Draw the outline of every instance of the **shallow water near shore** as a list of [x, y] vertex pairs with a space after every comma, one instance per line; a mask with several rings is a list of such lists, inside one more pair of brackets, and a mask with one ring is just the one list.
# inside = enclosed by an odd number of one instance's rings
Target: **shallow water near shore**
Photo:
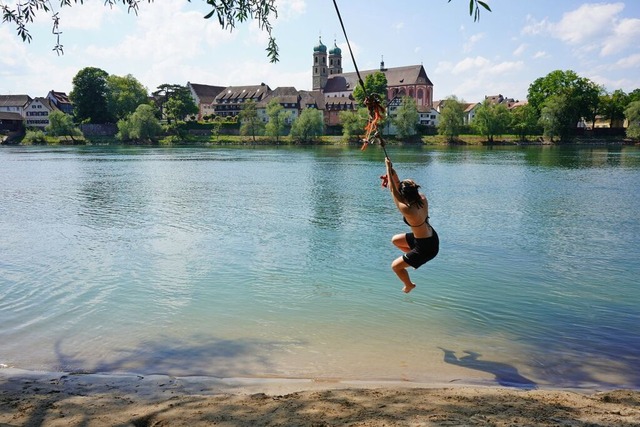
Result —
[[618, 388], [640, 389], [640, 267], [637, 261], [640, 254], [640, 149], [620, 147], [449, 147], [427, 148], [389, 147], [389, 153], [401, 178], [415, 178], [429, 198], [431, 222], [441, 237], [439, 257], [411, 274], [418, 287], [407, 296], [389, 266], [399, 252], [389, 243], [392, 235], [407, 229], [378, 177], [384, 172], [383, 152], [376, 146], [364, 151], [345, 147], [207, 147], [156, 148], [136, 147], [0, 147], [0, 364], [21, 369], [80, 372], [162, 374], [181, 376], [341, 379], [370, 381], [463, 382], [521, 387]]

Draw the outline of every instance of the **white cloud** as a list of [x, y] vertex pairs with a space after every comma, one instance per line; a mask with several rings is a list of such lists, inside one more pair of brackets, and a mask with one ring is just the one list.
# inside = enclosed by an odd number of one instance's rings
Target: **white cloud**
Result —
[[250, 37], [245, 40], [245, 44], [250, 45], [256, 44], [267, 47], [269, 35], [265, 30], [261, 29], [257, 21], [253, 21], [248, 25]]
[[472, 70], [477, 71], [486, 68], [491, 62], [487, 59], [478, 55], [477, 57], [473, 58], [468, 57], [462, 60], [455, 64], [451, 70], [453, 74], [460, 74]]
[[615, 22], [615, 18], [624, 8], [624, 3], [614, 3], [610, 4], [602, 3], [597, 4], [584, 4], [577, 9], [573, 11], [565, 13], [560, 21], [556, 24], [551, 25], [550, 29], [555, 37], [574, 45], [591, 41], [608, 33]]
[[22, 42], [17, 35], [12, 32], [14, 28], [10, 28], [5, 25], [0, 27], [0, 39], [3, 41], [0, 44], [0, 64], [2, 65], [0, 73], [5, 74], [8, 68], [16, 66], [20, 64], [20, 58], [23, 57], [26, 52], [26, 43]]
[[[123, 39], [115, 41], [111, 44], [89, 45], [86, 49], [86, 53], [91, 57], [102, 60], [109, 58], [113, 60], [133, 59], [161, 63], [168, 60], [179, 64], [181, 60], [191, 59], [203, 54], [203, 50], [211, 48], [235, 38], [238, 31], [231, 32], [221, 29], [217, 22], [203, 19], [201, 12], [184, 12], [181, 7], [175, 7], [176, 3], [163, 3], [157, 2], [154, 8], [147, 9], [146, 13], [142, 13], [133, 21], [134, 29]], [[162, 28], [158, 28], [158, 23], [162, 23]]]
[[605, 38], [601, 51], [601, 55], [605, 56], [608, 55], [618, 53], [631, 46], [637, 44], [640, 39], [640, 19], [624, 19], [617, 24], [613, 29], [613, 33]]
[[[64, 6], [59, 9], [60, 23], [60, 30], [64, 33], [65, 30], [96, 30], [100, 29], [105, 25], [105, 21], [113, 21], [126, 19], [127, 11], [125, 6], [118, 3], [112, 7], [108, 7], [102, 2], [87, 2], [82, 4], [78, 3], [72, 3], [72, 6]], [[140, 12], [142, 16], [153, 8], [145, 9]], [[135, 16], [135, 12], [129, 12]]]
[[439, 74], [443, 74], [451, 72], [453, 68], [453, 63], [452, 63], [448, 61], [441, 61], [439, 62], [438, 62], [434, 70], [434, 73]]
[[500, 75], [522, 70], [524, 66], [524, 62], [522, 61], [510, 62], [512, 61], [506, 61], [494, 64], [493, 64], [485, 69], [484, 71], [490, 74]]
[[521, 32], [526, 35], [537, 35], [549, 32], [550, 25], [546, 18], [540, 21], [536, 21], [534, 17], [528, 14], [526, 18], [527, 25], [524, 26]]
[[633, 54], [617, 61], [613, 66], [613, 68], [622, 69], [634, 68], [639, 67], [640, 69], [640, 53], [636, 54]]
[[589, 75], [588, 78], [597, 84], [604, 86], [608, 92], [613, 92], [614, 90], [621, 89], [627, 92], [631, 92], [631, 91], [640, 87], [640, 77], [633, 79], [623, 77], [619, 78], [612, 77], [610, 74], [605, 75], [596, 74], [592, 75]]
[[640, 19], [620, 19], [619, 17], [626, 5], [620, 1], [615, 3], [596, 3], [584, 4], [572, 11], [565, 13], [558, 22], [550, 22], [547, 17], [539, 21], [531, 16], [527, 16], [527, 25], [522, 29], [522, 33], [528, 35], [536, 35], [547, 34], [577, 48], [577, 52], [587, 53], [597, 51], [603, 56], [619, 53], [636, 44], [640, 36]]
[[463, 46], [463, 50], [465, 53], [469, 53], [473, 48], [476, 43], [481, 40], [485, 37], [485, 33], [478, 33], [469, 37], [467, 41], [465, 42]]
[[537, 51], [533, 56], [532, 58], [534, 59], [538, 59], [548, 57], [548, 55], [546, 51]]
[[522, 43], [524, 44], [520, 44], [513, 52], [513, 55], [516, 56], [520, 56], [524, 53], [528, 46], [529, 45]]
[[290, 19], [294, 19], [305, 13], [307, 8], [306, 0], [277, 0], [276, 6], [278, 13], [278, 19], [288, 20]]
[[[512, 97], [524, 97], [524, 94], [518, 92], [529, 85], [522, 83], [522, 73], [526, 64], [522, 61], [509, 61], [495, 62], [484, 57], [478, 56], [476, 57], [468, 57], [454, 64], [446, 61], [438, 63], [433, 76], [438, 76], [437, 80], [444, 84], [437, 89], [449, 93], [448, 89], [453, 89], [451, 93], [458, 94], [465, 93], [467, 102], [482, 100], [484, 96], [501, 93]], [[502, 76], [509, 76], [509, 78], [502, 78]]]

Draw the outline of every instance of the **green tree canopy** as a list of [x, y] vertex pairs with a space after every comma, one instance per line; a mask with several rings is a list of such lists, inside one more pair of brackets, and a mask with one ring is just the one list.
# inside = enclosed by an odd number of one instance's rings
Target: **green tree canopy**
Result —
[[257, 110], [257, 106], [254, 100], [248, 100], [243, 105], [239, 115], [241, 121], [240, 134], [247, 136], [251, 135], [254, 142], [256, 135], [261, 135], [264, 131], [264, 124], [258, 116]]
[[49, 125], [45, 129], [48, 135], [53, 136], [70, 136], [73, 141], [75, 137], [82, 136], [82, 132], [80, 130], [73, 122], [72, 117], [60, 111], [54, 111], [48, 115]]
[[276, 141], [279, 141], [279, 137], [283, 135], [286, 127], [286, 122], [290, 115], [290, 112], [285, 111], [278, 98], [271, 99], [266, 107], [266, 113], [268, 117], [268, 121], [265, 126], [265, 133], [267, 136], [274, 137]]
[[544, 135], [548, 137], [553, 141], [557, 136], [563, 142], [569, 141], [571, 132], [574, 125], [572, 126], [575, 115], [573, 108], [572, 101], [568, 95], [562, 93], [550, 96], [544, 103], [539, 120], [544, 129]]
[[303, 110], [299, 117], [295, 119], [292, 125], [290, 136], [295, 139], [301, 142], [308, 142], [322, 135], [324, 127], [323, 115], [321, 111], [314, 108], [308, 108]]
[[514, 108], [511, 113], [511, 123], [510, 125], [514, 132], [519, 136], [520, 140], [525, 141], [529, 135], [532, 135], [538, 133], [538, 117], [532, 106], [527, 103], [527, 104]]
[[129, 74], [123, 77], [113, 75], [107, 76], [107, 107], [111, 116], [118, 120], [126, 117], [136, 111], [137, 107], [140, 105], [149, 103], [148, 91], [136, 78]]
[[478, 133], [486, 137], [489, 143], [494, 142], [494, 137], [502, 135], [506, 132], [511, 120], [511, 114], [504, 104], [492, 104], [489, 99], [485, 99], [483, 103], [479, 106], [473, 119], [472, 126]]
[[[554, 112], [555, 120], [562, 120], [562, 122], [557, 122], [553, 127], [558, 130], [562, 140], [568, 139], [579, 121], [583, 118], [593, 121], [598, 108], [599, 100], [602, 88], [588, 79], [580, 77], [572, 70], [567, 71], [555, 70], [544, 77], [536, 79], [529, 87], [527, 100], [539, 115], [548, 102], [555, 103], [551, 108]], [[543, 121], [547, 126], [551, 123], [548, 115]], [[560, 106], [565, 111], [556, 111]], [[560, 126], [564, 129], [560, 130], [556, 127]]]
[[363, 135], [365, 126], [366, 126], [368, 119], [368, 110], [364, 106], [354, 111], [340, 111], [339, 116], [343, 132], [343, 139], [348, 140], [358, 138]]
[[386, 103], [387, 97], [387, 80], [386, 76], [383, 72], [377, 71], [364, 77], [364, 84], [365, 88], [363, 90], [362, 85], [358, 84], [353, 91], [353, 96], [360, 106], [364, 106], [365, 91], [366, 89], [366, 95], [373, 95], [378, 96], [382, 103]]
[[419, 119], [419, 115], [415, 99], [407, 96], [403, 96], [401, 105], [396, 109], [396, 116], [392, 119], [392, 123], [395, 125], [397, 132], [397, 136], [402, 139], [411, 137], [416, 134], [416, 127]]
[[606, 119], [610, 120], [610, 127], [621, 126], [625, 116], [625, 109], [629, 103], [629, 97], [623, 90], [619, 89], [609, 94], [605, 94], [600, 97], [599, 113]]
[[170, 123], [172, 119], [176, 122], [183, 121], [188, 117], [199, 113], [199, 109], [192, 97], [189, 89], [185, 86], [176, 85], [174, 90], [171, 94], [169, 100], [164, 105], [164, 111]]
[[78, 72], [74, 77], [72, 81], [73, 88], [68, 95], [74, 106], [74, 111], [75, 121], [79, 123], [112, 123], [114, 120], [108, 109], [107, 100], [108, 88], [107, 83], [108, 73], [101, 69], [93, 67], [86, 67]]
[[625, 110], [625, 116], [628, 121], [628, 125], [626, 133], [628, 138], [638, 141], [640, 140], [640, 100], [638, 101], [634, 101], [630, 103]]
[[184, 86], [176, 84], [168, 84], [166, 83], [159, 86], [156, 91], [152, 92], [153, 101], [155, 105], [158, 110], [159, 116], [161, 119], [166, 116], [165, 109], [165, 105], [174, 93], [184, 90]]
[[124, 119], [119, 120], [117, 124], [118, 128], [117, 138], [123, 141], [154, 141], [159, 134], [163, 131], [159, 121], [155, 115], [155, 111], [154, 107], [148, 104], [140, 104], [134, 112]]
[[443, 108], [441, 109], [438, 125], [438, 133], [446, 136], [449, 142], [453, 142], [460, 134], [464, 124], [464, 109], [463, 104], [456, 96], [451, 96], [445, 99]]
[[628, 99], [629, 103], [632, 102], [636, 101], [640, 101], [640, 89], [634, 89], [633, 91], [628, 94]]

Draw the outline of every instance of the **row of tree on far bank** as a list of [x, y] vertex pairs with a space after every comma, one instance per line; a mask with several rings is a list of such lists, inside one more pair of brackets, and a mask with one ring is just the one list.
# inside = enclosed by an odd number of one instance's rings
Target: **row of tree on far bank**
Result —
[[[465, 126], [464, 101], [452, 96], [443, 101], [439, 116], [437, 131], [453, 142], [460, 134], [470, 131], [485, 136], [489, 142], [502, 135], [514, 134], [524, 141], [530, 136], [543, 134], [552, 140], [566, 141], [570, 139], [579, 121], [595, 122], [596, 116], [610, 120], [611, 125], [628, 120], [627, 137], [640, 140], [640, 88], [628, 94], [621, 90], [608, 93], [600, 86], [572, 71], [556, 70], [534, 81], [529, 87], [527, 104], [511, 109], [502, 104], [493, 104], [487, 99], [477, 108], [470, 126]], [[50, 115], [50, 126], [46, 129], [48, 135], [76, 137], [80, 136], [78, 125], [88, 123], [117, 123], [119, 139], [123, 141], [155, 141], [162, 135], [176, 135], [176, 140], [185, 136], [180, 133], [181, 123], [195, 120], [199, 109], [186, 86], [171, 84], [160, 85], [150, 98], [146, 88], [133, 76], [114, 76], [98, 68], [88, 67], [79, 71], [72, 81], [73, 87], [69, 95], [74, 107], [73, 118], [56, 111]], [[259, 117], [256, 104], [251, 101], [245, 103], [239, 117], [239, 133], [254, 138], [259, 135], [265, 135], [277, 141], [286, 134], [295, 140], [308, 142], [325, 132], [322, 112], [315, 109], [305, 109], [295, 119], [289, 116], [277, 99], [272, 99], [266, 107], [267, 123]], [[352, 93], [359, 107], [354, 111], [340, 112], [341, 130], [345, 139], [357, 139], [362, 135], [368, 116], [364, 103], [365, 94], [386, 98], [387, 82], [384, 73], [377, 72], [366, 76], [363, 89], [359, 84]], [[424, 130], [417, 126], [419, 115], [415, 101], [408, 96], [394, 104], [393, 115], [380, 127], [387, 130], [389, 123], [393, 125], [397, 139], [410, 138]], [[217, 135], [222, 124], [229, 123], [230, 118], [210, 116], [205, 118], [211, 125], [211, 133]]]

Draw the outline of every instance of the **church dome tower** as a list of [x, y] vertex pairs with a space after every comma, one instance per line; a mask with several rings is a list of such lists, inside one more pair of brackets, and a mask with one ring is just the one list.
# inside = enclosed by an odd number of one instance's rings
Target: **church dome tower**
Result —
[[339, 48], [334, 39], [334, 47], [329, 50], [329, 75], [338, 74], [342, 74], [342, 60], [341, 49]]
[[322, 90], [326, 84], [328, 76], [327, 59], [327, 47], [322, 42], [320, 37], [318, 45], [314, 47], [312, 73], [312, 90]]

